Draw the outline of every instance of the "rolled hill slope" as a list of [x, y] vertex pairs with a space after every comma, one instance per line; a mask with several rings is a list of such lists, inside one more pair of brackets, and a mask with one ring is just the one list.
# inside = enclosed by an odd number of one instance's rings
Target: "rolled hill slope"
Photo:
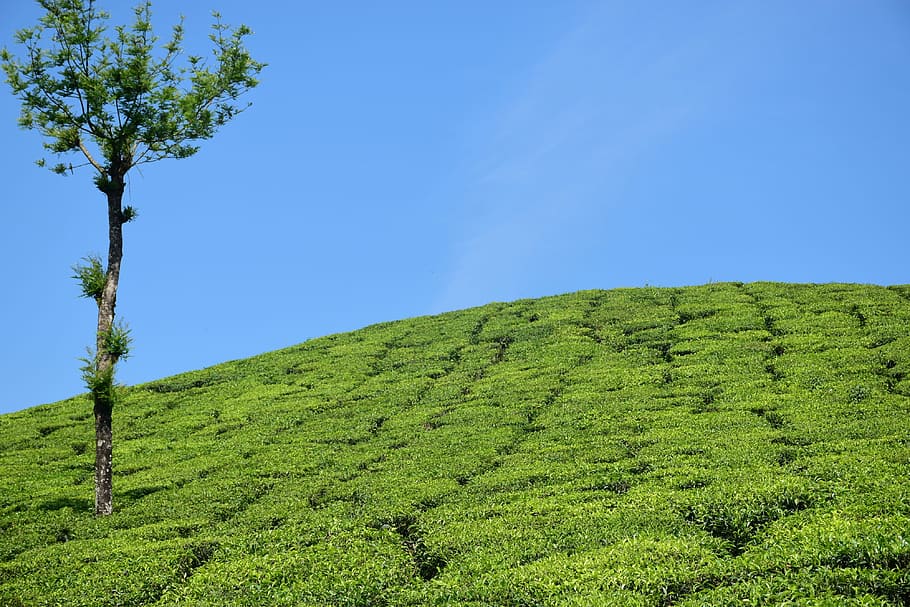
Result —
[[910, 286], [738, 284], [589, 291], [382, 324], [131, 388], [115, 413], [115, 515], [92, 517], [93, 434], [90, 404], [85, 396], [0, 417], [0, 605], [146, 606], [183, 605], [644, 605], [904, 605], [910, 599]]

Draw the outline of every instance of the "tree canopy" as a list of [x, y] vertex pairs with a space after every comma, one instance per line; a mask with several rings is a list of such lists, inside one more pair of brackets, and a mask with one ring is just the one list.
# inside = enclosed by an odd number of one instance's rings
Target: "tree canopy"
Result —
[[15, 40], [25, 48], [24, 58], [12, 55], [6, 48], [0, 54], [0, 60], [14, 94], [22, 101], [19, 125], [39, 131], [46, 139], [44, 146], [53, 154], [81, 153], [85, 161], [79, 164], [59, 162], [51, 168], [62, 175], [80, 166], [92, 166], [97, 172], [96, 183], [103, 192], [110, 180], [118, 181], [134, 166], [167, 158], [186, 158], [199, 150], [195, 142], [208, 138], [250, 104], [237, 103], [241, 95], [258, 84], [256, 77], [265, 65], [252, 59], [242, 42], [252, 32], [246, 25], [231, 29], [216, 11], [210, 37], [214, 45], [212, 60], [194, 54], [183, 59], [184, 20], [174, 26], [169, 40], [158, 48], [151, 22], [151, 3], [147, 1], [134, 7], [135, 19], [131, 26], [116, 26], [108, 32], [109, 13], [97, 8], [94, 0], [38, 0], [46, 12], [35, 26], [18, 31]]

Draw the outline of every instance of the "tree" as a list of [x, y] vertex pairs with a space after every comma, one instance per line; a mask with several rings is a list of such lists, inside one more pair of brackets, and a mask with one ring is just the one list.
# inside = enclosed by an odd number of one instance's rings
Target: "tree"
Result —
[[6, 49], [0, 50], [0, 60], [13, 94], [21, 100], [20, 127], [37, 130], [45, 139], [44, 148], [57, 155], [77, 154], [78, 164], [60, 162], [51, 169], [62, 176], [84, 166], [93, 171], [96, 188], [106, 197], [109, 243], [106, 268], [99, 257], [90, 257], [73, 269], [84, 296], [94, 299], [98, 308], [96, 342], [81, 371], [93, 402], [96, 438], [95, 485], [95, 515], [109, 515], [112, 511], [112, 412], [118, 394], [113, 376], [117, 362], [129, 355], [129, 331], [114, 318], [123, 251], [123, 226], [137, 217], [135, 208], [121, 204], [130, 169], [167, 158], [187, 158], [199, 150], [195, 143], [213, 137], [217, 130], [250, 105], [238, 105], [238, 98], [258, 84], [256, 77], [266, 65], [252, 59], [243, 42], [252, 31], [244, 25], [231, 30], [215, 12], [210, 39], [213, 44], [213, 65], [199, 56], [188, 56], [183, 62], [183, 21], [174, 26], [169, 41], [157, 48], [158, 39], [152, 33], [150, 0], [137, 6], [132, 26], [116, 26], [109, 37], [106, 24], [111, 15], [96, 8], [94, 0], [37, 0], [45, 12], [36, 26], [16, 32], [16, 42], [24, 48], [24, 57], [16, 57]]

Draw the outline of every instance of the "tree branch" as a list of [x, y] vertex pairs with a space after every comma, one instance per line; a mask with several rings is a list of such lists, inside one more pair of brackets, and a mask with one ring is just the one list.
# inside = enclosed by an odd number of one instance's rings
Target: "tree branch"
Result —
[[103, 167], [96, 162], [82, 141], [80, 139], [79, 143], [79, 147], [82, 152], [85, 156], [91, 165], [103, 175], [107, 174]]

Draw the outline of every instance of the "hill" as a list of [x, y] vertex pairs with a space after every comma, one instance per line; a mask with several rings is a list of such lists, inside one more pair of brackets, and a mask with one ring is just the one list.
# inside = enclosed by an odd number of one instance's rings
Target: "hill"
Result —
[[354, 605], [903, 605], [910, 597], [910, 286], [734, 284], [681, 288], [647, 288], [582, 292], [382, 324], [131, 388], [115, 414], [115, 515], [98, 519], [92, 516], [93, 433], [90, 404], [85, 396], [0, 417], [0, 604], [7, 606]]

